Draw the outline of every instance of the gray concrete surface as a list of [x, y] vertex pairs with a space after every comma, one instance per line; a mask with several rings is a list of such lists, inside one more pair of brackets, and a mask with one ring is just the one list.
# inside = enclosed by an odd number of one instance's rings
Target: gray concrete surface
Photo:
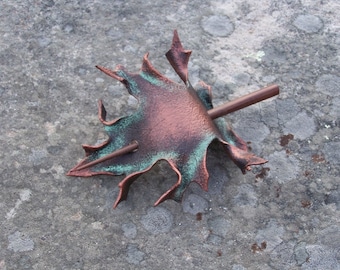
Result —
[[[339, 64], [340, 30], [339, 1], [335, 0], [186, 1], [87, 1], [17, 1], [1, 0], [0, 5], [0, 120], [1, 128], [0, 203], [1, 223], [0, 246], [0, 269], [230, 269], [234, 270], [257, 269], [340, 269], [340, 191], [339, 178], [340, 148], [339, 128], [340, 80]], [[97, 115], [97, 99], [104, 99], [111, 118], [129, 113], [137, 106], [123, 86], [96, 70], [97, 64], [112, 68], [121, 63], [131, 71], [139, 70], [143, 54], [150, 51], [150, 59], [154, 66], [172, 79], [178, 80], [164, 56], [171, 43], [173, 29], [178, 29], [184, 48], [193, 50], [190, 66], [191, 77], [195, 84], [200, 79], [213, 86], [214, 103], [218, 104], [273, 83], [280, 84], [281, 93], [279, 97], [232, 114], [228, 118], [235, 129], [251, 146], [255, 153], [270, 160], [268, 164], [244, 175], [214, 146], [209, 153], [210, 189], [206, 193], [193, 184], [187, 191], [181, 204], [169, 200], [155, 208], [151, 205], [177, 178], [166, 163], [162, 163], [136, 181], [131, 188], [128, 199], [113, 210], [111, 206], [118, 192], [117, 184], [122, 177], [101, 176], [90, 178], [71, 178], [64, 174], [84, 156], [81, 143], [94, 144], [106, 137]]]

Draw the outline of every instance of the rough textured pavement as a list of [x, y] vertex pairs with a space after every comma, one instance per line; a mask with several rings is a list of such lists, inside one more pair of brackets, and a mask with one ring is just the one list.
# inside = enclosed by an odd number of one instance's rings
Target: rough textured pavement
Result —
[[[335, 0], [186, 1], [109, 1], [13, 1], [3, 0], [0, 4], [0, 122], [1, 128], [0, 203], [1, 223], [0, 246], [0, 269], [230, 269], [234, 270], [257, 269], [340, 269], [340, 186], [339, 182], [340, 144], [340, 75], [339, 68], [340, 32], [339, 1]], [[163, 54], [170, 48], [173, 29], [177, 28], [184, 47], [193, 51], [189, 68], [191, 79], [195, 85], [200, 79], [213, 86], [214, 104], [219, 104], [273, 83], [280, 84], [281, 96], [229, 115], [228, 119], [234, 128], [250, 145], [256, 154], [270, 160], [262, 167], [255, 167], [244, 176], [214, 144], [209, 151], [208, 164], [210, 175], [209, 192], [203, 192], [195, 183], [187, 190], [182, 203], [167, 201], [156, 207], [151, 207], [157, 198], [176, 181], [176, 176], [166, 163], [160, 163], [133, 184], [127, 200], [113, 210], [112, 205], [118, 193], [117, 184], [123, 177], [98, 176], [91, 178], [72, 178], [64, 175], [85, 155], [80, 144], [96, 144], [106, 138], [103, 128], [97, 117], [97, 99], [103, 98], [111, 118], [132, 113], [137, 105], [122, 85], [97, 70], [95, 64], [113, 68], [120, 63], [132, 71], [138, 71], [144, 53], [150, 52], [150, 60], [157, 69], [170, 78], [179, 81]]]

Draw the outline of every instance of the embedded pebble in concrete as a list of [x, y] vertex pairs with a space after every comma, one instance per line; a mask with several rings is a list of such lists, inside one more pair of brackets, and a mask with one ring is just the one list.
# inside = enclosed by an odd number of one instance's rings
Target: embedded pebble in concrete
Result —
[[[247, 108], [245, 111], [238, 111], [236, 121], [233, 125], [233, 127], [236, 132], [243, 140], [247, 141], [251, 141], [258, 144], [262, 142], [270, 133], [269, 128], [263, 123], [259, 122], [261, 115], [259, 109], [255, 106]], [[256, 149], [253, 150], [256, 151]]]
[[273, 178], [275, 179], [280, 183], [284, 183], [289, 181], [293, 179], [297, 176], [299, 169], [299, 161], [293, 156], [287, 156], [285, 152], [281, 151], [283, 152], [276, 152], [272, 154], [267, 159], [271, 161], [268, 164], [270, 171], [268, 172], [268, 176]]
[[291, 269], [296, 265], [296, 261], [294, 255], [294, 248], [295, 246], [293, 241], [283, 241], [271, 251], [269, 252], [268, 252], [272, 261], [272, 265], [276, 265], [275, 269]]
[[327, 161], [333, 164], [340, 164], [340, 142], [329, 142], [324, 144], [324, 151], [325, 157]]
[[266, 124], [268, 127], [277, 128], [279, 127], [279, 125], [277, 109], [275, 102], [270, 102], [272, 103], [266, 102], [268, 103], [263, 103], [261, 107], [261, 118], [262, 122]]
[[[15, 261], [15, 266], [12, 268], [13, 265], [6, 267], [5, 261], [0, 261], [0, 268], [1, 270], [12, 269], [20, 270], [25, 269], [33, 269], [35, 268], [33, 265], [31, 257], [27, 254], [23, 253], [24, 254], [20, 254], [20, 257], [17, 257]], [[78, 267], [77, 269], [79, 269]]]
[[203, 18], [202, 25], [203, 29], [210, 34], [217, 37], [225, 37], [229, 35], [234, 31], [234, 27], [232, 23], [228, 17], [226, 16], [217, 15], [213, 15], [208, 18], [204, 19]]
[[325, 202], [328, 206], [328, 204], [333, 204], [333, 202], [336, 206], [337, 210], [340, 210], [340, 185], [337, 190], [332, 190], [326, 197]]
[[236, 264], [232, 266], [232, 270], [246, 270], [246, 268], [239, 264]]
[[340, 246], [339, 247], [340, 239], [340, 227], [337, 225], [332, 225], [322, 230], [319, 234], [319, 239], [322, 244], [331, 248], [338, 249]]
[[16, 232], [8, 236], [8, 243], [9, 241], [8, 249], [12, 250], [15, 252], [17, 252], [30, 251], [34, 249], [34, 241], [31, 239], [26, 235], [25, 234], [18, 231], [16, 231]]
[[340, 77], [332, 74], [324, 74], [319, 77], [315, 85], [317, 90], [325, 94], [332, 96], [339, 96], [340, 94], [340, 90], [339, 92], [340, 86]]
[[263, 49], [264, 55], [261, 59], [262, 62], [267, 65], [273, 65], [271, 64], [281, 65], [287, 62], [287, 59], [286, 52], [282, 50], [280, 46], [276, 46], [270, 45], [269, 46], [265, 46]]
[[324, 246], [320, 245], [307, 245], [306, 248], [308, 255], [309, 253], [308, 261], [302, 265], [301, 269], [306, 270], [325, 269], [340, 270], [340, 266], [339, 262], [336, 257], [336, 253], [332, 250], [328, 249]]
[[63, 29], [63, 32], [64, 30], [67, 34], [74, 33], [75, 29], [75, 25], [72, 21], [71, 23], [68, 23], [64, 25], [62, 29]]
[[270, 133], [270, 131], [268, 127], [264, 124], [257, 121], [247, 121], [250, 119], [245, 119], [239, 121], [233, 125], [234, 128], [239, 136], [246, 141], [251, 141], [255, 143], [261, 143]]
[[321, 19], [319, 17], [312, 15], [307, 15], [300, 15], [294, 20], [293, 25], [298, 28], [298, 29], [308, 33], [317, 33], [323, 27], [323, 23]]
[[17, 211], [23, 202], [28, 201], [30, 198], [32, 193], [31, 190], [27, 189], [23, 189], [25, 190], [20, 191], [19, 195], [20, 197], [16, 202], [14, 207], [9, 210], [6, 215], [6, 218], [9, 219], [13, 218], [17, 213]]
[[223, 237], [220, 236], [215, 234], [210, 233], [208, 237], [207, 238], [207, 243], [214, 244], [212, 245], [217, 245], [217, 246], [221, 244], [223, 240]]
[[132, 222], [130, 222], [122, 224], [121, 228], [122, 228], [124, 236], [130, 239], [132, 239], [136, 237], [137, 233], [137, 229], [136, 225]]
[[309, 256], [306, 249], [306, 244], [305, 242], [301, 242], [297, 244], [294, 249], [294, 257], [298, 265], [300, 266], [307, 261]]
[[245, 184], [238, 187], [238, 193], [233, 199], [233, 203], [238, 206], [247, 205], [255, 206], [257, 202], [257, 199], [256, 194], [253, 187], [249, 184]]
[[44, 149], [33, 149], [31, 155], [29, 155], [29, 161], [35, 166], [41, 165], [43, 163], [47, 156], [47, 151]]
[[135, 107], [138, 106], [138, 100], [132, 96], [131, 95], [128, 97], [128, 101], [127, 101], [129, 106], [131, 107]]
[[301, 112], [294, 117], [289, 121], [284, 124], [284, 126], [283, 130], [285, 134], [293, 134], [295, 139], [296, 138], [302, 140], [304, 140], [308, 138], [314, 134], [316, 129], [314, 118], [310, 117], [306, 112]]
[[237, 84], [242, 86], [249, 85], [249, 84], [251, 77], [248, 73], [241, 73], [234, 76], [234, 80], [235, 80]]
[[229, 230], [230, 225], [228, 221], [222, 216], [215, 216], [217, 217], [210, 218], [208, 221], [208, 226], [212, 233], [213, 234], [220, 236], [225, 237]]
[[276, 247], [283, 241], [282, 237], [284, 233], [284, 228], [277, 223], [274, 219], [271, 219], [265, 228], [261, 230], [259, 230], [255, 238], [256, 243], [261, 247], [261, 243], [266, 242], [266, 249], [267, 251], [271, 251]]
[[37, 40], [40, 47], [46, 47], [51, 44], [52, 40], [50, 38], [46, 37], [39, 37]]
[[105, 80], [103, 78], [99, 77], [97, 77], [96, 79], [95, 77], [95, 82], [99, 84], [105, 83], [104, 82]]
[[106, 30], [106, 34], [110, 39], [112, 41], [119, 40], [125, 35], [116, 27], [111, 27], [107, 32]]
[[143, 261], [145, 254], [144, 252], [140, 251], [137, 245], [129, 244], [127, 247], [126, 255], [127, 255], [126, 259], [129, 263], [137, 265], [139, 265], [141, 261]]
[[210, 171], [209, 172], [209, 178], [208, 189], [208, 193], [212, 195], [219, 194], [221, 194], [223, 189], [224, 184], [228, 181], [228, 178], [226, 169], [220, 165], [216, 165], [218, 164], [214, 165], [214, 170]]
[[245, 142], [250, 142], [251, 150], [251, 152], [259, 154], [264, 149], [261, 145], [262, 141], [270, 134], [270, 130], [269, 129], [266, 125], [262, 123], [257, 121], [253, 122], [245, 122], [240, 121], [232, 125], [233, 128], [237, 135], [242, 138]]
[[301, 109], [299, 107], [297, 103], [292, 99], [286, 99], [282, 100], [276, 100], [277, 106], [277, 115], [282, 123], [284, 123], [290, 120], [299, 113]]
[[202, 213], [206, 212], [208, 207], [209, 207], [209, 204], [207, 200], [195, 194], [191, 194], [183, 201], [182, 205], [184, 213], [185, 212], [195, 215], [198, 213]]
[[141, 221], [142, 224], [144, 228], [148, 231], [153, 234], [158, 234], [162, 233], [169, 232], [173, 224], [173, 216], [170, 211], [162, 207], [159, 206], [155, 208], [153, 207], [148, 209], [146, 215], [142, 216]]
[[50, 145], [52, 146], [48, 146], [47, 149], [46, 149], [49, 154], [57, 156], [58, 155], [63, 151], [63, 147], [58, 145]]

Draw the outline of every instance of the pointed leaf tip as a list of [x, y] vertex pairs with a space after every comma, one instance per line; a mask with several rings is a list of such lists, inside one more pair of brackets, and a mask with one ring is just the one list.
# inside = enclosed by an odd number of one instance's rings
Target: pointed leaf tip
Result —
[[163, 76], [160, 72], [156, 70], [149, 60], [148, 58], [149, 54], [150, 53], [146, 53], [143, 58], [142, 66], [141, 70], [146, 73], [152, 75], [152, 76], [157, 78], [161, 80], [167, 80], [165, 76]]
[[124, 79], [116, 74], [116, 71], [113, 71], [107, 68], [97, 65], [96, 68], [103, 72], [109, 76], [121, 82], [124, 80]]
[[172, 42], [171, 48], [166, 54], [166, 56], [169, 62], [179, 76], [186, 85], [188, 81], [188, 64], [191, 53], [191, 51], [189, 50], [184, 50], [178, 35], [177, 30], [175, 30]]

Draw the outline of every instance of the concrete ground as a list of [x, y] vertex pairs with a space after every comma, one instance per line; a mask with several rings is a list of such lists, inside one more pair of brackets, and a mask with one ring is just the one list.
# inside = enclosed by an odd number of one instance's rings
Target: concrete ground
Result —
[[[129, 1], [70, 1], [36, 0], [16, 1], [3, 0], [0, 4], [0, 122], [1, 128], [0, 203], [1, 223], [0, 246], [0, 269], [230, 269], [234, 270], [257, 269], [340, 269], [340, 186], [339, 182], [340, 144], [340, 74], [339, 69], [340, 31], [339, 0], [304, 0], [166, 1], [135, 0]], [[114, 210], [112, 205], [118, 193], [117, 184], [123, 177], [99, 176], [88, 178], [72, 178], [64, 174], [85, 156], [80, 144], [94, 144], [105, 139], [106, 135], [97, 117], [97, 99], [103, 99], [111, 119], [133, 112], [137, 105], [123, 86], [96, 69], [95, 64], [113, 68], [122, 63], [131, 73], [139, 70], [144, 53], [150, 52], [149, 59], [157, 69], [170, 78], [180, 81], [163, 55], [170, 47], [174, 28], [178, 31], [184, 47], [193, 50], [189, 66], [190, 78], [195, 85], [200, 79], [213, 86], [214, 104], [220, 104], [273, 83], [280, 85], [281, 95], [225, 117], [250, 145], [254, 153], [269, 160], [264, 166], [256, 167], [245, 175], [216, 147], [212, 146], [207, 157], [210, 175], [209, 192], [204, 192], [194, 183], [187, 190], [181, 203], [167, 201], [156, 207], [151, 206], [176, 180], [176, 175], [165, 162], [161, 162], [132, 185], [128, 198]]]

